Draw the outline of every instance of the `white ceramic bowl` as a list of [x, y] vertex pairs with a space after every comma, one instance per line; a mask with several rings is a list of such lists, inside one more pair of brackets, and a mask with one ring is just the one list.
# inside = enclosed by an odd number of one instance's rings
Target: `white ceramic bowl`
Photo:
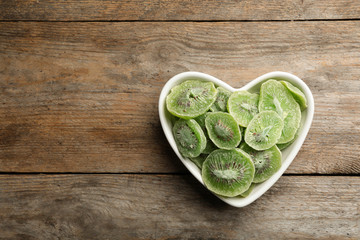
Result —
[[253, 190], [248, 197], [231, 197], [233, 198], [222, 197], [215, 194], [216, 196], [225, 202], [235, 207], [243, 207], [253, 202], [267, 191], [282, 175], [284, 173], [295, 157], [300, 149], [308, 133], [312, 122], [314, 111], [314, 101], [312, 93], [306, 84], [298, 77], [289, 73], [276, 71], [265, 74], [253, 80], [246, 85], [239, 89], [235, 89], [224, 82], [210, 75], [198, 72], [187, 72], [181, 73], [173, 77], [166, 83], [161, 92], [159, 100], [159, 115], [162, 127], [168, 141], [178, 157], [190, 172], [194, 175], [196, 179], [204, 185], [199, 168], [190, 160], [181, 156], [181, 155], [177, 148], [172, 131], [172, 124], [170, 118], [170, 113], [167, 111], [165, 101], [167, 96], [172, 88], [185, 80], [194, 79], [213, 82], [216, 86], [220, 86], [232, 92], [240, 90], [246, 90], [250, 92], [259, 92], [260, 85], [269, 78], [288, 81], [301, 90], [307, 98], [308, 108], [302, 112], [301, 129], [298, 138], [288, 147], [282, 151], [282, 165], [280, 170], [269, 179], [262, 183], [255, 186]]

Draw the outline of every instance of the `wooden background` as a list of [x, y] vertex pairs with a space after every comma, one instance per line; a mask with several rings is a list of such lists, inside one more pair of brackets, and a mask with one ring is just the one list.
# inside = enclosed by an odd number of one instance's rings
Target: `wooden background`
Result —
[[[92, 0], [66, 1], [0, 0], [0, 239], [274, 239], [360, 239], [360, 2], [340, 0], [262, 0], [184, 1], [180, 0], [138, 1], [98, 1]], [[181, 164], [165, 139], [158, 117], [157, 102], [162, 87], [169, 78], [183, 71], [201, 71], [215, 76], [235, 87], [240, 87], [260, 75], [275, 70], [291, 72], [304, 80], [313, 92], [315, 100], [315, 117], [308, 136], [301, 150], [285, 174], [264, 196], [246, 208], [233, 208], [220, 201], [205, 189]]]

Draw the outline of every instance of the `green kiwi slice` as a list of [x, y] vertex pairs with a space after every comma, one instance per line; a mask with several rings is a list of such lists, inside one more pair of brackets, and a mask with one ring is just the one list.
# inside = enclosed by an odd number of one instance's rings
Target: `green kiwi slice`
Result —
[[281, 136], [278, 140], [279, 144], [285, 143], [290, 141], [294, 138], [295, 134], [299, 127], [301, 118], [301, 113], [299, 105], [295, 100], [290, 92], [286, 88], [286, 87], [279, 82], [271, 79], [262, 84], [260, 89], [259, 108], [259, 112], [265, 111], [272, 110], [277, 112], [284, 122], [284, 127]]
[[202, 166], [202, 178], [207, 188], [211, 191], [222, 196], [228, 197], [232, 197], [237, 196], [242, 193], [246, 191], [250, 186], [254, 176], [255, 170], [254, 164], [251, 160], [249, 155], [241, 150], [234, 150], [236, 149], [229, 150], [219, 149], [214, 151], [207, 157]]
[[226, 112], [227, 110], [227, 103], [229, 98], [231, 94], [231, 92], [221, 87], [218, 87], [217, 90], [218, 90], [216, 99], [215, 101], [210, 108], [211, 111], [213, 112], [217, 112], [221, 111], [222, 112]]
[[174, 124], [173, 129], [173, 133], [175, 141], [180, 153], [185, 157], [197, 157], [202, 153], [206, 146], [206, 138], [204, 133], [199, 124], [193, 119], [186, 120], [180, 119]]
[[252, 191], [257, 184], [256, 183], [252, 183], [248, 189], [249, 190], [247, 190], [239, 195], [240, 196], [245, 198], [245, 197], [249, 196]]
[[290, 92], [298, 104], [299, 104], [301, 111], [305, 110], [307, 107], [307, 100], [303, 92], [298, 88], [293, 85], [289, 82], [285, 81], [280, 81]]
[[249, 123], [253, 117], [255, 115], [259, 112], [258, 107], [259, 95], [255, 93], [253, 94], [246, 91], [238, 91], [232, 93], [228, 101], [228, 105], [227, 106], [229, 112], [234, 118], [237, 121], [240, 126], [247, 127]]
[[166, 98], [166, 105], [169, 112], [174, 115], [180, 118], [187, 119], [193, 118], [203, 114], [207, 112], [216, 99], [217, 90], [212, 82], [208, 82], [196, 80], [188, 80], [176, 86], [171, 89], [170, 94]]
[[254, 116], [254, 117], [250, 122], [248, 126], [245, 131], [245, 142], [251, 147], [259, 151], [271, 148], [273, 146], [277, 143], [279, 138], [281, 137], [282, 131], [284, 124], [281, 117], [274, 111], [263, 111]]
[[195, 118], [194, 118], [198, 123], [202, 129], [206, 137], [207, 141], [206, 146], [202, 153], [205, 154], [209, 154], [214, 150], [218, 148], [214, 145], [214, 144], [210, 139], [208, 135], [207, 130], [205, 126], [205, 118], [211, 113], [206, 112], [206, 113], [199, 116]]
[[240, 144], [240, 148], [250, 155], [255, 167], [255, 175], [253, 181], [255, 183], [260, 183], [268, 179], [275, 173], [280, 169], [282, 162], [282, 157], [281, 152], [276, 145], [266, 150], [262, 151], [258, 151], [250, 147], [245, 143]]
[[209, 113], [205, 120], [205, 124], [209, 137], [212, 141], [218, 148], [225, 149], [230, 149], [234, 148], [240, 144], [241, 138], [241, 134], [239, 126], [233, 117], [229, 113], [219, 112]]
[[205, 160], [206, 159], [208, 155], [206, 154], [200, 154], [199, 156], [191, 158], [189, 159], [200, 169], [202, 169], [202, 165]]

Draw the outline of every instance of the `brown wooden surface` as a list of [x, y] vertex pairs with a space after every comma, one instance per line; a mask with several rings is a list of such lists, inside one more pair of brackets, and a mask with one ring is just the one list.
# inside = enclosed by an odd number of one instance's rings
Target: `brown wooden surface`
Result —
[[[359, 239], [360, 233], [360, 1], [327, 0], [253, 1], [248, 0], [198, 1], [163, 0], [157, 1], [66, 1], [0, 0], [0, 239], [193, 239]], [[285, 174], [264, 196], [245, 208], [235, 208], [227, 205], [215, 197], [196, 181], [181, 164], [166, 141], [159, 122], [157, 104], [160, 91], [168, 79], [178, 73], [189, 70], [204, 72], [215, 76], [235, 87], [240, 87], [262, 74], [277, 70], [290, 72], [302, 78], [312, 90], [315, 100], [315, 117], [308, 136], [301, 150]]]
[[157, 104], [161, 89], [169, 78], [183, 71], [193, 70], [209, 73], [236, 87], [241, 87], [258, 76], [270, 71], [279, 70], [291, 72], [304, 79], [314, 94], [316, 111], [312, 127], [302, 149], [287, 173], [360, 174], [360, 80], [360, 21], [355, 21], [338, 22], [194, 23], [39, 23], [0, 23], [0, 92], [0, 170], [7, 172], [172, 172], [185, 171], [166, 142], [159, 122]]
[[342, 177], [284, 176], [264, 196], [248, 207], [239, 209], [226, 205], [207, 191], [192, 176], [158, 175], [125, 175], [36, 175], [0, 176], [0, 225], [1, 239], [36, 239], [40, 236], [45, 239], [228, 239], [359, 239], [360, 233], [360, 190], [360, 179], [356, 177]]
[[247, 0], [243, 1], [225, 0], [220, 1], [216, 0], [195, 1], [183, 0], [159, 0], [155, 1], [147, 0], [126, 0], [119, 1], [105, 0], [101, 1], [89, 0], [63, 0], [59, 1], [55, 0], [40, 1], [28, 0], [0, 0], [0, 20], [25, 20], [78, 21], [141, 20], [160, 20], [164, 21], [173, 20], [198, 20], [202, 21], [211, 20], [295, 20], [318, 19], [352, 19], [360, 17], [360, 2], [356, 0], [289, 0], [285, 1], [279, 0]]

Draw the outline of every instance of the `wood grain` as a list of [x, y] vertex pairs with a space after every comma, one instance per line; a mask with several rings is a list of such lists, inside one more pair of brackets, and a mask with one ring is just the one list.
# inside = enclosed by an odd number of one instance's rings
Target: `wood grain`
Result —
[[192, 1], [174, 0], [164, 0], [154, 1], [148, 0], [142, 1], [138, 0], [132, 1], [112, 1], [108, 0], [98, 1], [92, 0], [70, 1], [66, 0], [59, 1], [49, 0], [45, 1], [21, 0], [16, 0], [10, 1], [2, 0], [0, 3], [0, 20], [20, 20], [55, 21], [88, 21], [141, 20], [199, 20], [203, 21], [212, 20], [293, 20], [316, 19], [350, 19], [359, 18], [360, 14], [360, 5], [359, 1], [353, 0], [293, 0], [286, 1], [274, 0], [248, 0], [244, 1], [226, 0], [221, 1], [213, 0]]
[[283, 177], [264, 195], [252, 204], [244, 208], [234, 208], [217, 199], [191, 176], [137, 175], [36, 175], [0, 176], [0, 239], [357, 239], [360, 234], [360, 207], [358, 199], [360, 198], [360, 177], [321, 177], [299, 176]]
[[306, 141], [287, 173], [360, 174], [360, 80], [360, 22], [356, 21], [324, 22], [290, 22], [174, 23], [50, 23], [32, 22], [0, 23], [0, 172], [148, 172], [169, 173], [185, 171], [165, 140], [158, 118], [157, 102], [162, 87], [169, 78], [178, 73], [191, 70], [209, 73], [236, 87], [240, 87], [262, 74], [276, 70], [291, 72], [303, 79], [313, 91], [316, 108], [313, 125]]

